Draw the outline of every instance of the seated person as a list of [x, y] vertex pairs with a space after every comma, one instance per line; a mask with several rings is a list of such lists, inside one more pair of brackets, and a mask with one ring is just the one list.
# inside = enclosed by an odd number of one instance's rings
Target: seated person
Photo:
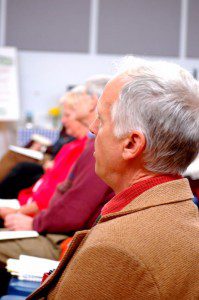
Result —
[[[62, 182], [66, 177], [71, 167], [77, 159], [83, 150], [85, 143], [87, 139], [88, 128], [86, 127], [78, 121], [74, 119], [74, 110], [73, 105], [74, 97], [78, 102], [82, 98], [84, 98], [85, 92], [85, 86], [75, 90], [67, 93], [64, 98], [63, 108], [64, 110], [62, 120], [62, 122], [67, 129], [68, 133], [77, 139], [63, 146], [62, 148], [56, 156], [54, 161], [54, 165], [51, 169], [47, 169], [45, 173], [35, 184], [28, 192], [26, 191], [19, 192], [18, 199], [22, 205], [18, 212], [29, 215], [34, 215], [40, 210], [47, 208], [49, 201], [53, 194], [58, 183]], [[5, 218], [6, 215], [10, 213], [16, 212], [17, 211], [10, 208], [0, 208], [0, 214], [1, 218]]]
[[[94, 149], [94, 138], [90, 136], [84, 150], [65, 181], [58, 186], [51, 200], [48, 208], [38, 213], [34, 218], [17, 213], [6, 216], [5, 221], [5, 227], [12, 230], [30, 230], [34, 229], [40, 233], [39, 238], [31, 238], [22, 240], [0, 241], [0, 283], [5, 274], [5, 264], [8, 258], [19, 258], [20, 253], [46, 258], [58, 260], [60, 256], [61, 252], [60, 244], [69, 236], [73, 235], [74, 231], [90, 228], [93, 224], [100, 213], [103, 206], [113, 195], [112, 190], [97, 177], [95, 173], [94, 159], [93, 155]], [[92, 121], [95, 116], [95, 111], [93, 106], [96, 101], [99, 94], [99, 86], [95, 93], [95, 88], [85, 103], [87, 108], [87, 117], [84, 119], [86, 124], [88, 120]], [[102, 92], [105, 84], [101, 84], [101, 92]], [[81, 100], [83, 101], [86, 99], [82, 97]], [[93, 84], [95, 87], [95, 80]], [[107, 82], [109, 78], [107, 76]]]
[[90, 127], [95, 136], [95, 170], [99, 177], [112, 187], [116, 194], [102, 209], [100, 220], [91, 230], [76, 233], [68, 252], [64, 256], [58, 267], [27, 300], [46, 299], [80, 300], [85, 299], [129, 299], [133, 300], [142, 299], [181, 299], [186, 300], [199, 298], [199, 224], [198, 211], [192, 200], [193, 195], [187, 179], [182, 178], [181, 174], [194, 159], [198, 153], [199, 145], [199, 83], [186, 70], [174, 64], [163, 62], [152, 62], [134, 58], [126, 70], [119, 74], [107, 84], [97, 106], [97, 117]]

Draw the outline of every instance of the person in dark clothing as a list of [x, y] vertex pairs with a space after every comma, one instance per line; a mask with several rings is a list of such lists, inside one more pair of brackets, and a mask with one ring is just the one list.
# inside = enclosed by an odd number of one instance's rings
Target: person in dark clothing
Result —
[[50, 146], [47, 148], [45, 153], [51, 155], [52, 158], [54, 158], [58, 152], [59, 152], [63, 145], [64, 145], [76, 139], [72, 136], [67, 134], [66, 130], [64, 126], [62, 126], [58, 140], [51, 146]]
[[18, 197], [18, 193], [23, 189], [31, 186], [43, 175], [44, 171], [42, 166], [36, 163], [28, 162], [21, 162], [23, 163], [18, 163], [11, 171], [0, 183], [0, 198], [7, 199], [11, 199], [16, 198]]
[[[37, 163], [33, 162], [21, 162], [16, 165], [10, 172], [0, 183], [0, 198], [7, 199], [13, 199], [18, 197], [19, 192], [23, 189], [30, 187], [43, 175], [45, 170], [43, 166]], [[68, 135], [64, 127], [63, 126], [58, 139], [53, 146], [49, 146], [46, 151], [46, 155], [47, 154], [51, 155], [52, 160], [62, 147], [64, 145], [76, 139], [72, 136]], [[31, 146], [31, 144], [28, 145]]]

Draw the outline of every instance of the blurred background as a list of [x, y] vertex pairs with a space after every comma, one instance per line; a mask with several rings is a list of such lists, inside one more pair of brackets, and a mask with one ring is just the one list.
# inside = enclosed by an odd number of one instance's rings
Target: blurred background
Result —
[[75, 0], [0, 0], [0, 156], [4, 153], [10, 143], [21, 145], [24, 133], [23, 129], [31, 130], [37, 128], [54, 131], [58, 130], [59, 125], [51, 120], [60, 115], [56, 110], [60, 98], [67, 89], [83, 82], [88, 77], [97, 73], [114, 74], [115, 65], [121, 56], [131, 54], [152, 59], [164, 59], [176, 62], [188, 69], [197, 79], [199, 68], [199, 0]]

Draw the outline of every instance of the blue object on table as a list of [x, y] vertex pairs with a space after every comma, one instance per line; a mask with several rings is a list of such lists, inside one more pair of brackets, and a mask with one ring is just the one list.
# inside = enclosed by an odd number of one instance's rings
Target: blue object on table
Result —
[[35, 134], [39, 134], [50, 139], [52, 142], [53, 145], [58, 138], [61, 131], [53, 129], [37, 128], [28, 129], [26, 128], [19, 128], [17, 132], [17, 145], [19, 146], [23, 146], [27, 144], [30, 140], [32, 135]]
[[40, 283], [38, 282], [29, 281], [17, 280], [19, 279], [12, 277], [14, 278], [11, 278], [8, 289], [8, 295], [24, 296], [28, 296], [30, 294], [40, 286]]
[[25, 300], [26, 298], [27, 297], [12, 295], [5, 295], [7, 296], [2, 296], [0, 299], [1, 300]]

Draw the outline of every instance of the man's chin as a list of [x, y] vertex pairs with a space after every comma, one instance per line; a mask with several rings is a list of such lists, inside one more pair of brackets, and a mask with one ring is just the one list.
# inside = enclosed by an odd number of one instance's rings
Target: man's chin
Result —
[[96, 162], [95, 167], [95, 171], [96, 175], [106, 183], [106, 179], [103, 172], [102, 173], [102, 169], [101, 171], [99, 167]]
[[95, 171], [96, 175], [102, 179], [103, 181], [103, 178], [102, 178], [99, 166], [97, 165], [97, 161], [95, 164]]
[[95, 164], [95, 172], [97, 176], [99, 176], [98, 173], [98, 169], [96, 161]]

